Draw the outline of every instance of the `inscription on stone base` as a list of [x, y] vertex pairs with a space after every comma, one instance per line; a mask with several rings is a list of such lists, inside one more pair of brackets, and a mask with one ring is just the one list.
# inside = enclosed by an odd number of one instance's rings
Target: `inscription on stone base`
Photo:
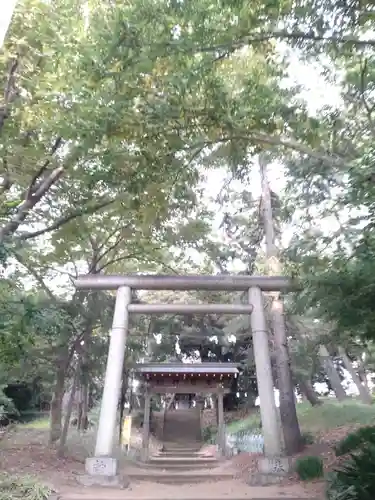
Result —
[[104, 476], [108, 477], [117, 475], [117, 459], [110, 457], [91, 457], [86, 459], [85, 468], [87, 473], [91, 476]]
[[258, 465], [258, 469], [260, 473], [270, 475], [285, 476], [290, 472], [291, 466], [291, 460], [287, 457], [264, 457], [259, 460]]
[[280, 483], [291, 470], [291, 460], [287, 457], [261, 457], [258, 462], [258, 472], [250, 476], [249, 480], [249, 484], [253, 486], [263, 486]]

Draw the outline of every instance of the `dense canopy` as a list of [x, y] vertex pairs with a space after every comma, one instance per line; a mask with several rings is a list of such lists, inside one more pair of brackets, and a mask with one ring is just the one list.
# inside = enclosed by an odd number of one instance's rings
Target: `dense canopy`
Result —
[[[33, 395], [29, 404], [34, 408], [51, 404], [51, 442], [60, 439], [63, 395], [76, 379], [82, 390], [82, 422], [100, 399], [115, 296], [111, 292], [75, 290], [72, 282], [80, 274], [118, 273], [221, 274], [283, 274], [293, 277], [300, 285], [298, 293], [265, 295], [275, 389], [279, 390], [284, 439], [293, 449], [300, 438], [294, 398], [295, 390], [305, 395], [312, 404], [321, 404], [312, 386], [319, 381], [339, 398], [346, 396], [341, 381], [349, 372], [362, 398], [368, 402], [369, 392], [364, 383], [374, 367], [374, 303], [375, 111], [375, 60], [374, 7], [354, 2], [267, 0], [132, 1], [62, 0], [19, 0], [0, 55], [0, 257], [2, 277], [0, 284], [0, 369], [4, 400], [0, 408], [12, 405], [4, 391], [11, 386], [27, 383]], [[253, 407], [258, 394], [249, 318], [215, 314], [138, 317], [132, 318], [124, 369], [123, 398], [131, 400], [131, 370], [140, 360], [236, 362], [242, 370], [225, 399], [226, 409]], [[245, 302], [242, 292], [151, 292], [134, 294], [134, 301], [179, 302]], [[305, 70], [313, 79], [306, 86]], [[286, 311], [275, 309], [283, 300]]]

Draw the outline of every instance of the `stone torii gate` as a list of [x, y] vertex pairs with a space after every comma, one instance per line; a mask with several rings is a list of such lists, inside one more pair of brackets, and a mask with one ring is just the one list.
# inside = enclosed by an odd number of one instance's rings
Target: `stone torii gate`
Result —
[[[121, 276], [117, 275], [86, 275], [78, 278], [75, 282], [76, 289], [97, 290], [117, 290], [115, 308], [108, 355], [103, 394], [94, 457], [86, 459], [86, 471], [88, 475], [85, 479], [85, 484], [114, 484], [117, 480], [117, 462], [113, 455], [113, 448], [116, 431], [117, 409], [120, 394], [124, 359], [130, 314], [185, 314], [249, 314], [253, 339], [253, 345], [260, 405], [260, 410], [264, 440], [265, 456], [272, 458], [281, 456], [282, 450], [276, 405], [275, 400], [269, 349], [268, 332], [265, 316], [262, 292], [287, 291], [291, 289], [291, 282], [289, 278], [280, 276], [266, 277], [239, 275], [196, 276], [136, 275]], [[132, 290], [173, 290], [177, 291], [200, 290], [223, 291], [246, 291], [248, 295], [248, 305], [244, 304], [132, 304]]]

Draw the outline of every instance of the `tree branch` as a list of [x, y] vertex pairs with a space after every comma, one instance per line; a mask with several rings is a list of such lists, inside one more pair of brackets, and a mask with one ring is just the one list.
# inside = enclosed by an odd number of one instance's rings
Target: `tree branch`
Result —
[[14, 86], [15, 80], [15, 76], [19, 63], [18, 58], [18, 54], [17, 57], [11, 61], [7, 80], [4, 92], [3, 104], [0, 108], [0, 133], [8, 115], [8, 110], [9, 104], [15, 99], [16, 95]]
[[116, 233], [120, 231], [124, 231], [124, 230], [129, 228], [132, 224], [132, 222], [128, 222], [127, 224], [122, 224], [122, 220], [120, 218], [117, 223], [115, 227], [107, 236], [104, 240], [99, 246], [98, 249], [100, 253], [103, 250], [107, 244]]
[[344, 44], [359, 47], [375, 47], [375, 39], [371, 38], [365, 39], [362, 40], [355, 36], [342, 36], [342, 37], [333, 35], [331, 36], [319, 35], [312, 32], [307, 33], [300, 31], [295, 31], [289, 32], [285, 30], [268, 32], [252, 33], [245, 35], [237, 41], [230, 43], [213, 46], [199, 47], [195, 50], [198, 52], [217, 52], [221, 50], [228, 50], [229, 47], [232, 51], [235, 50], [240, 49], [247, 45], [254, 43], [268, 41], [273, 39], [290, 40], [300, 40], [316, 42], [326, 42], [343, 45]]
[[53, 231], [58, 229], [69, 222], [75, 219], [85, 215], [90, 215], [101, 209], [115, 202], [113, 200], [107, 200], [107, 201], [99, 203], [92, 207], [89, 207], [78, 209], [74, 212], [58, 219], [55, 223], [52, 224], [43, 229], [33, 232], [21, 234], [18, 238], [21, 241], [27, 240]]
[[[204, 147], [212, 146], [220, 143], [238, 140], [256, 143], [257, 144], [265, 144], [275, 146], [282, 146], [288, 149], [291, 149], [316, 159], [335, 168], [341, 167], [345, 164], [344, 159], [336, 155], [330, 155], [322, 151], [316, 151], [311, 148], [292, 139], [281, 136], [274, 136], [266, 134], [262, 132], [250, 132], [246, 135], [246, 131], [245, 133], [237, 135], [223, 137], [216, 140], [204, 142]], [[193, 145], [196, 148], [203, 144], [202, 143]]]
[[114, 250], [123, 242], [123, 238], [121, 234], [116, 238], [116, 241], [111, 245], [101, 254], [99, 254], [97, 259], [96, 264], [99, 264], [110, 252]]
[[372, 114], [374, 110], [374, 106], [370, 106], [367, 101], [365, 96], [366, 88], [366, 76], [368, 69], [368, 60], [364, 58], [363, 65], [361, 62], [360, 75], [360, 98], [364, 108], [365, 108], [366, 113], [371, 131], [375, 136], [375, 126], [374, 121], [372, 117]]
[[51, 172], [48, 177], [44, 179], [32, 195], [26, 199], [18, 206], [16, 214], [0, 229], [0, 242], [2, 242], [9, 236], [15, 233], [19, 226], [25, 219], [30, 211], [43, 197], [51, 187], [54, 184], [60, 179], [64, 172], [64, 167], [58, 167]]
[[63, 143], [62, 138], [60, 135], [55, 141], [51, 149], [49, 156], [50, 157], [46, 159], [44, 163], [35, 174], [30, 183], [26, 193], [25, 195], [25, 199], [27, 199], [32, 196], [32, 192], [35, 185], [40, 176], [43, 174], [49, 165], [51, 161], [51, 158], [61, 146]]
[[119, 257], [111, 260], [97, 268], [97, 273], [99, 273], [109, 266], [113, 264], [121, 262], [125, 260], [129, 260], [130, 259], [135, 258], [139, 255], [141, 255], [145, 252], [142, 251], [138, 251], [140, 252], [136, 252]]
[[43, 279], [33, 268], [30, 264], [26, 263], [21, 255], [15, 251], [12, 251], [12, 254], [16, 259], [32, 276], [51, 299], [55, 302], [59, 301], [58, 300], [50, 289], [45, 283]]
[[2, 158], [4, 173], [2, 174], [2, 178], [0, 184], [0, 194], [4, 194], [7, 190], [8, 192], [12, 186], [12, 181], [9, 170], [8, 169], [8, 163], [6, 157], [6, 151], [3, 151], [3, 158]]

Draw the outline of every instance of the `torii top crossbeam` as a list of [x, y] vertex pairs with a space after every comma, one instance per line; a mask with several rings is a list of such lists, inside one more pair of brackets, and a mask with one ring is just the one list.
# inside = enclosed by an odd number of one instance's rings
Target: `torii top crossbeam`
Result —
[[290, 278], [282, 276], [274, 276], [270, 277], [260, 276], [236, 275], [215, 275], [217, 276], [193, 275], [182, 276], [176, 275], [84, 275], [77, 278], [74, 284], [77, 289], [117, 289], [120, 287], [129, 287], [133, 289], [148, 290], [177, 290], [181, 291], [198, 290], [225, 291], [245, 291], [253, 287], [258, 287], [263, 291], [269, 292], [276, 291], [287, 291], [292, 289], [292, 283]]

